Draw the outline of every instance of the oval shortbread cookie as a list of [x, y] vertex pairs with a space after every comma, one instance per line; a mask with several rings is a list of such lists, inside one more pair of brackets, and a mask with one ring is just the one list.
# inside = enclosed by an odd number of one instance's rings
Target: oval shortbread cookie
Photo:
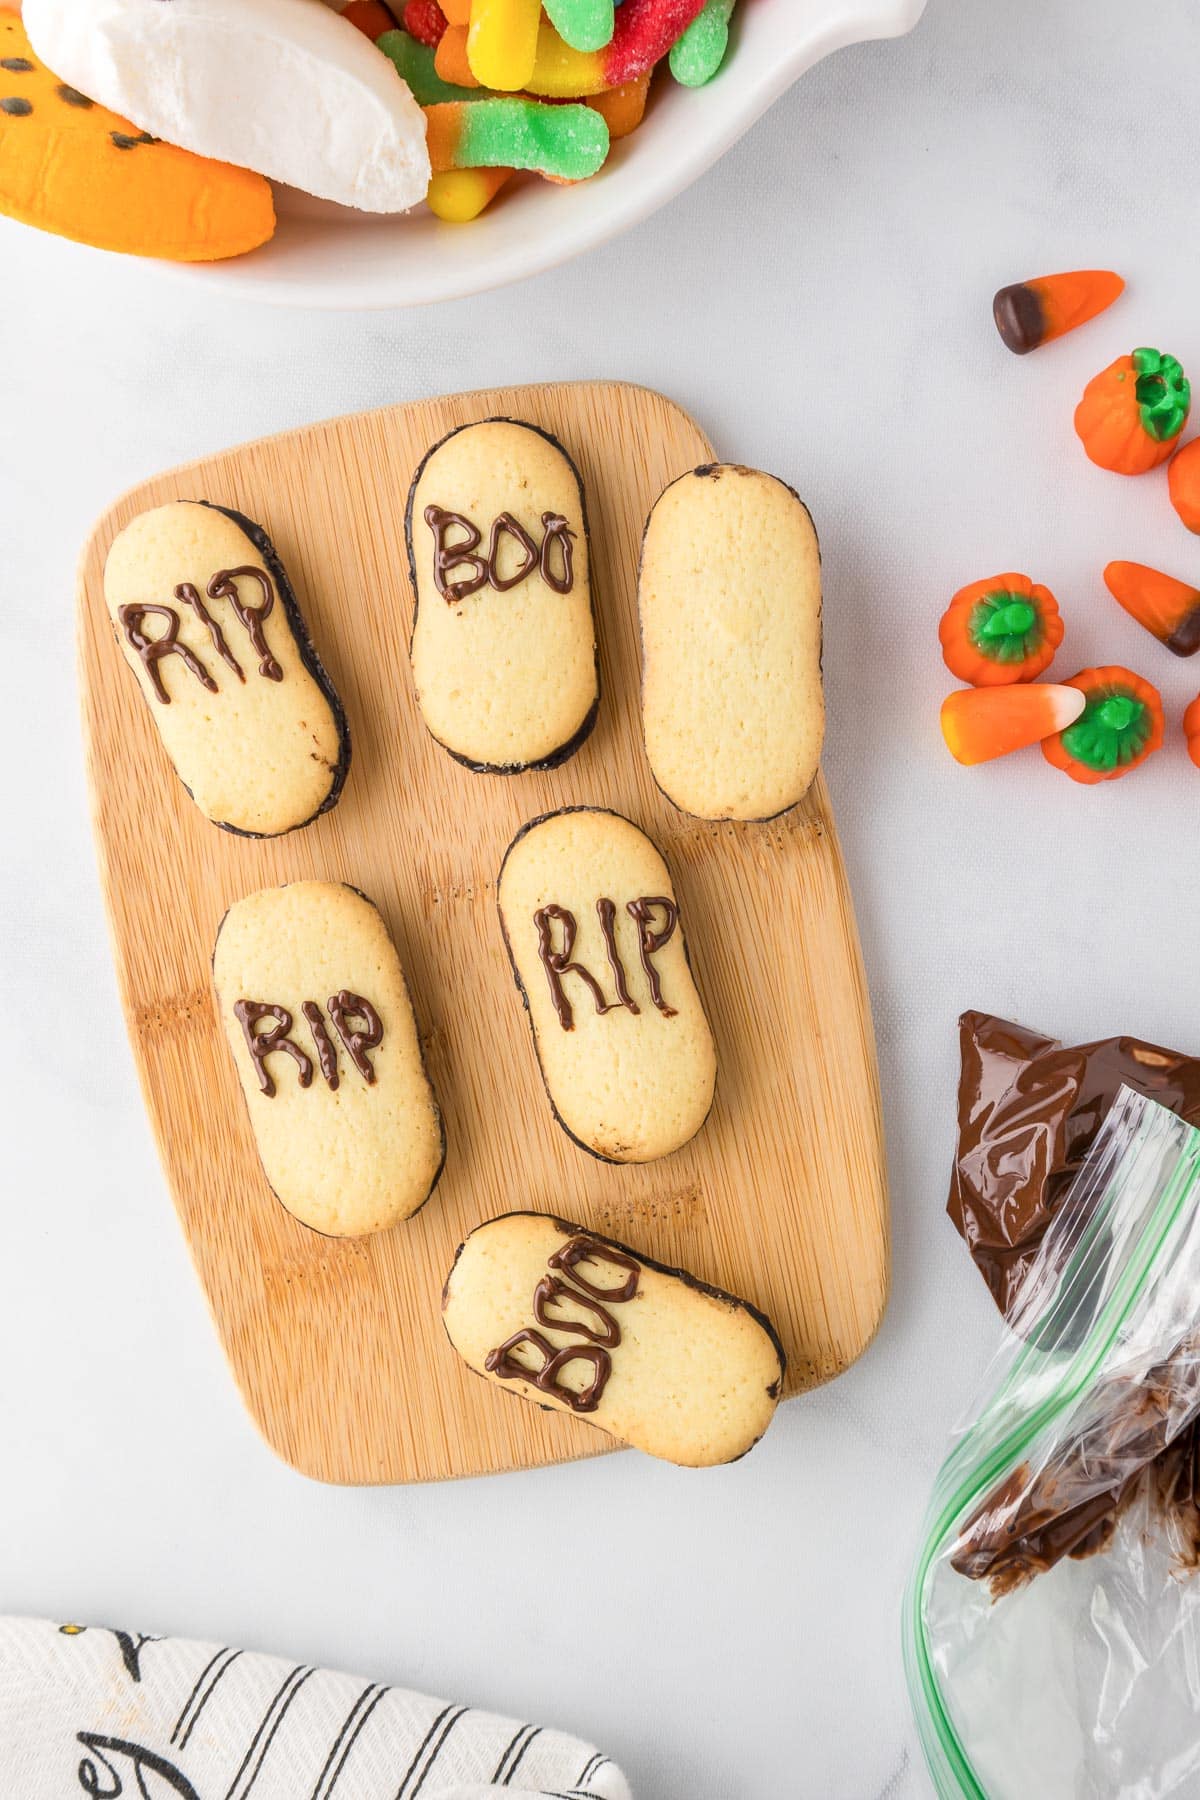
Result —
[[356, 1236], [388, 1228], [409, 1217], [427, 1200], [441, 1172], [445, 1146], [439, 1109], [425, 1070], [414, 1013], [399, 958], [379, 911], [358, 891], [337, 883], [301, 882], [252, 894], [231, 906], [219, 930], [212, 962], [219, 1012], [237, 1068], [264, 1169], [277, 1198], [302, 1223], [326, 1235]]
[[264, 530], [240, 514], [203, 502], [176, 501], [140, 514], [113, 539], [103, 576], [107, 602], [126, 660], [134, 671], [176, 770], [201, 809], [216, 825], [245, 835], [272, 836], [304, 825], [336, 803], [348, 771], [351, 742], [343, 709], [312, 645], [284, 568]]
[[745, 1302], [573, 1224], [537, 1213], [512, 1213], [477, 1227], [460, 1247], [443, 1294], [443, 1318], [450, 1341], [473, 1369], [527, 1400], [571, 1413], [650, 1455], [698, 1468], [731, 1461], [750, 1450], [769, 1425], [781, 1392], [786, 1362], [777, 1334], [765, 1316]]
[[794, 491], [773, 476], [735, 465], [708, 465], [677, 479], [659, 498], [646, 524], [639, 577], [645, 743], [653, 775], [666, 796], [683, 811], [709, 819], [763, 820], [783, 812], [803, 798], [817, 772], [825, 727], [821, 666], [821, 576], [818, 540], [807, 510]]
[[506, 772], [555, 766], [577, 750], [592, 728], [598, 707], [599, 683], [586, 509], [581, 478], [562, 445], [547, 433], [518, 421], [493, 419], [457, 429], [430, 450], [416, 471], [408, 499], [406, 529], [415, 608], [411, 652], [418, 703], [430, 732], [455, 758], [480, 771]]
[[556, 1116], [581, 1147], [610, 1162], [641, 1162], [667, 1155], [699, 1131], [711, 1107], [716, 1075], [714, 1042], [690, 969], [679, 912], [667, 866], [654, 844], [629, 820], [609, 811], [572, 807], [534, 820], [517, 835], [505, 856], [497, 888], [500, 919], [516, 978], [524, 997], [545, 1084]]

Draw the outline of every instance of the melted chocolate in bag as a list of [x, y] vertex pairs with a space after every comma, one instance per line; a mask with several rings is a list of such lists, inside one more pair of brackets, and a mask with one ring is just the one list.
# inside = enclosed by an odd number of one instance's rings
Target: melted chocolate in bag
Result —
[[1073, 1047], [990, 1015], [968, 1011], [960, 1020], [961, 1072], [958, 1098], [958, 1145], [947, 1210], [1002, 1312], [1011, 1313], [1021, 1284], [1122, 1083], [1160, 1103], [1194, 1125], [1200, 1125], [1200, 1061], [1126, 1036]]
[[[1018, 1290], [1122, 1083], [1146, 1095], [1200, 1126], [1200, 1061], [1124, 1036], [1074, 1048], [990, 1015], [969, 1011], [960, 1020], [962, 1063], [958, 1101], [958, 1143], [947, 1209], [1002, 1312], [1013, 1313]], [[1200, 1425], [1195, 1417], [1179, 1432], [1180, 1406], [1200, 1405], [1200, 1336], [1172, 1348], [1138, 1387], [1116, 1378], [1095, 1393], [1088, 1420], [1039, 1473], [1018, 1467], [994, 1490], [964, 1528], [951, 1560], [960, 1573], [987, 1581], [997, 1597], [1050, 1568], [1065, 1555], [1079, 1558], [1108, 1549], [1118, 1518], [1144, 1480], [1179, 1563], [1194, 1568], [1200, 1560]]]

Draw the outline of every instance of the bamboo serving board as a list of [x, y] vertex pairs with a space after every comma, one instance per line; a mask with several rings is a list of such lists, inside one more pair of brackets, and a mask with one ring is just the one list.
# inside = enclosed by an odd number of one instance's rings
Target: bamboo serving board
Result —
[[[476, 1378], [451, 1350], [440, 1321], [440, 1291], [460, 1240], [475, 1223], [514, 1208], [546, 1209], [593, 1227], [756, 1302], [778, 1326], [789, 1360], [789, 1395], [839, 1374], [864, 1350], [882, 1314], [888, 1282], [887, 1208], [873, 1039], [850, 896], [823, 780], [797, 809], [768, 825], [709, 825], [676, 812], [653, 785], [641, 739], [636, 574], [643, 520], [666, 483], [714, 454], [695, 422], [662, 396], [628, 385], [589, 383], [488, 391], [382, 409], [256, 442], [154, 478], [121, 499], [99, 522], [83, 557], [79, 605], [82, 701], [98, 850], [126, 1019], [169, 1185], [222, 1341], [251, 1414], [273, 1448], [299, 1471], [335, 1483], [390, 1483], [507, 1470], [598, 1454], [612, 1443], [583, 1422], [535, 1408]], [[445, 1172], [429, 1204], [410, 1222], [367, 1240], [322, 1239], [294, 1221], [268, 1189], [210, 989], [210, 953], [229, 903], [256, 888], [308, 877], [360, 886], [384, 911], [408, 974], [449, 1141]], [[453, 426], [494, 414], [515, 415], [555, 432], [578, 463], [588, 491], [603, 697], [595, 733], [561, 769], [506, 777], [471, 774], [432, 742], [416, 709], [407, 650], [412, 610], [403, 534], [406, 493], [420, 455]], [[609, 1166], [580, 1151], [553, 1121], [497, 922], [495, 884], [505, 847], [526, 819], [575, 802], [611, 807], [632, 817], [664, 851], [680, 901], [695, 973], [717, 1041], [719, 1074], [713, 1114], [692, 1143], [656, 1165]], [[351, 723], [354, 762], [341, 804], [306, 829], [268, 842], [238, 838], [208, 824], [179, 783], [108, 622], [101, 576], [110, 539], [136, 512], [174, 498], [206, 498], [249, 514], [272, 535]]]

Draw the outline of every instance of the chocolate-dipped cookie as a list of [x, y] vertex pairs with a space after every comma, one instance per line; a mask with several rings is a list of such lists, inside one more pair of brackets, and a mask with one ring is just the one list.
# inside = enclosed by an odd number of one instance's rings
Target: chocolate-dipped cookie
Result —
[[479, 771], [505, 773], [556, 766], [573, 753], [591, 732], [598, 706], [599, 682], [585, 497], [580, 475], [562, 445], [546, 432], [518, 421], [496, 418], [456, 429], [428, 452], [413, 478], [405, 517], [414, 604], [411, 656], [418, 703], [432, 736], [458, 760]]
[[527, 1006], [543, 1079], [556, 1117], [577, 1143], [602, 1159], [617, 1162], [647, 1162], [679, 1148], [701, 1128], [712, 1104], [716, 1075], [715, 1045], [689, 963], [677, 899], [667, 866], [653, 842], [630, 821], [608, 810], [573, 807], [535, 819], [524, 827], [507, 850], [497, 885], [500, 920], [517, 982]]
[[684, 1466], [701, 1467], [733, 1461], [752, 1448], [772, 1420], [785, 1377], [785, 1355], [771, 1323], [750, 1304], [577, 1225], [543, 1214], [517, 1211], [478, 1226], [460, 1247], [443, 1292], [443, 1318], [450, 1341], [474, 1371], [535, 1404], [570, 1413], [644, 1452]]
[[106, 600], [124, 655], [140, 685], [175, 769], [206, 817], [228, 830], [251, 836], [274, 836], [304, 825], [336, 803], [349, 770], [350, 738], [344, 711], [311, 641], [285, 569], [265, 531], [239, 513], [203, 502], [175, 501], [138, 515], [113, 539], [103, 575]]

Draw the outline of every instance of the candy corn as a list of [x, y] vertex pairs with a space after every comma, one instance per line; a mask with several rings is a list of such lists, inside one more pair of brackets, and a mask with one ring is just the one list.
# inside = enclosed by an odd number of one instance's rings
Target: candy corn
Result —
[[707, 0], [704, 8], [680, 36], [670, 50], [669, 65], [673, 77], [682, 85], [696, 87], [704, 85], [717, 73], [724, 59], [728, 44], [730, 19], [735, 0]]
[[433, 173], [454, 169], [497, 167], [527, 169], [576, 181], [594, 174], [605, 161], [610, 143], [608, 127], [598, 112], [585, 105], [545, 106], [536, 101], [506, 96], [463, 103], [441, 103], [426, 109], [428, 151]]
[[1120, 296], [1125, 284], [1121, 276], [1107, 270], [1082, 270], [1036, 278], [999, 289], [993, 300], [993, 316], [1002, 341], [1014, 354], [1023, 355], [1083, 324], [1109, 307]]
[[479, 84], [495, 91], [511, 92], [525, 88], [533, 73], [537, 49], [541, 11], [540, 0], [472, 0], [467, 39], [467, 51], [471, 70]]
[[1042, 751], [1047, 761], [1080, 783], [1090, 785], [1121, 778], [1162, 746], [1165, 718], [1159, 692], [1131, 671], [1116, 665], [1083, 670], [1065, 684], [1082, 692], [1085, 702], [1083, 714], [1063, 731], [1042, 741]]
[[943, 704], [940, 717], [943, 736], [952, 756], [962, 765], [974, 765], [989, 761], [1046, 739], [1074, 723], [1085, 712], [1085, 697], [1077, 689], [1064, 685], [1030, 683], [1004, 688], [964, 689], [951, 693]]
[[1175, 454], [1168, 465], [1168, 487], [1170, 500], [1182, 522], [1192, 533], [1200, 533], [1200, 439], [1194, 439]]
[[1176, 655], [1183, 657], [1192, 656], [1200, 647], [1200, 590], [1147, 566], [1132, 562], [1113, 561], [1104, 569], [1104, 580], [1114, 598], [1139, 623]]

